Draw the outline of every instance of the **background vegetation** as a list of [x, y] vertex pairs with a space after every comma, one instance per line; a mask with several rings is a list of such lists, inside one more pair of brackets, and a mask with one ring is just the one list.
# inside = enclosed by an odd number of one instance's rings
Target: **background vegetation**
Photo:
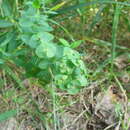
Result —
[[10, 120], [13, 117], [17, 122], [17, 129], [32, 130], [106, 130], [110, 129], [123, 130], [129, 130], [130, 126], [130, 44], [130, 2], [126, 0], [59, 0], [0, 0], [0, 114], [0, 121]]

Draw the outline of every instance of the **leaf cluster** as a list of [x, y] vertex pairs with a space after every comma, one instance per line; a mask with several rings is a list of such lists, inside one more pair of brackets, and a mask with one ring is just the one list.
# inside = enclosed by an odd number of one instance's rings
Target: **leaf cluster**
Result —
[[[53, 29], [49, 24], [49, 19], [47, 15], [48, 14], [43, 13], [43, 11], [41, 15], [41, 11], [34, 6], [33, 5], [37, 3], [29, 3], [27, 7], [21, 13], [20, 17], [19, 17], [17, 22], [12, 23], [4, 20], [4, 24], [1, 20], [0, 26], [3, 28], [8, 28], [13, 26], [13, 30], [14, 30], [14, 25], [16, 31], [13, 31], [8, 30], [4, 36], [4, 42], [0, 45], [5, 47], [1, 49], [3, 53], [11, 56], [8, 56], [8, 60], [23, 68], [25, 70], [27, 78], [28, 77], [33, 77], [37, 78], [47, 84], [54, 82], [55, 86], [61, 88], [62, 90], [66, 90], [70, 93], [77, 93], [80, 89], [81, 87], [86, 86], [87, 82], [86, 76], [87, 76], [86, 68], [81, 58], [81, 54], [75, 50], [72, 48], [74, 48], [81, 44], [81, 41], [73, 42], [73, 44], [69, 45], [70, 44], [66, 41], [67, 45], [64, 44], [65, 40], [61, 39], [60, 38], [60, 43], [54, 43], [54, 35], [50, 32], [54, 30]], [[0, 63], [4, 65], [3, 59], [4, 58], [0, 57]], [[9, 47], [11, 44], [11, 50]], [[6, 63], [8, 62], [5, 59]], [[11, 43], [12, 40], [12, 45]]]

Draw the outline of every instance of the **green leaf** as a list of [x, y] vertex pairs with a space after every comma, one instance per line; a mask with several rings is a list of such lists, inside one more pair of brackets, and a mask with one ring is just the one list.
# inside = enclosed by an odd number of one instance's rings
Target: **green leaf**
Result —
[[14, 24], [8, 21], [4, 20], [0, 20], [0, 28], [3, 28], [12, 27]]
[[32, 16], [32, 22], [30, 16], [27, 17], [24, 17], [20, 18], [19, 23], [22, 28], [25, 27], [26, 28], [27, 27], [31, 27], [33, 25], [33, 21], [34, 21]]
[[[37, 15], [37, 9], [34, 8], [32, 8], [32, 3], [31, 6], [29, 6], [29, 8], [27, 10], [22, 11], [22, 15], [23, 17], [29, 17], [29, 18], [32, 17], [33, 18], [35, 15]], [[32, 20], [35, 20], [35, 19], [32, 19]], [[29, 4], [28, 4], [29, 5]]]
[[77, 94], [79, 92], [79, 88], [73, 87], [72, 85], [68, 85], [67, 88], [68, 93], [71, 94]]
[[33, 26], [33, 28], [32, 28], [34, 32], [37, 32], [40, 33], [38, 32], [43, 33], [45, 30], [45, 32], [49, 32], [53, 30], [50, 26], [45, 26], [41, 25], [39, 26]]
[[7, 111], [3, 113], [0, 114], [0, 122], [8, 119], [16, 115], [17, 114], [17, 110], [10, 110], [8, 111]]
[[21, 34], [21, 38], [23, 42], [27, 45], [28, 45], [32, 48], [36, 48], [39, 44], [38, 37], [37, 35], [23, 34], [22, 36]]
[[53, 40], [54, 38], [55, 37], [51, 34], [47, 32], [41, 32], [43, 33], [39, 33], [39, 38], [44, 42], [49, 42]]
[[4, 60], [2, 59], [0, 59], [0, 65], [3, 64], [4, 64]]
[[40, 45], [36, 48], [36, 52], [35, 50], [37, 56], [40, 58], [45, 58], [44, 49], [44, 45], [42, 44]]
[[[17, 50], [17, 49], [21, 43], [22, 42], [17, 41], [17, 34], [15, 33], [13, 34], [16, 34], [10, 41], [8, 44], [7, 49], [9, 53], [13, 52], [15, 50]], [[15, 52], [16, 52], [17, 51], [15, 51]]]
[[10, 43], [10, 41], [14, 38], [15, 34], [15, 32], [8, 32], [5, 36], [4, 40], [5, 39], [3, 42], [1, 42], [0, 46], [2, 47], [8, 45], [6, 44]]
[[24, 34], [20, 36], [22, 37], [21, 38], [24, 43], [26, 43], [27, 46], [31, 38], [31, 35], [28, 35]]
[[33, 6], [36, 8], [40, 8], [40, 0], [36, 0], [33, 2]]
[[[4, 16], [10, 17], [12, 15], [13, 11], [12, 6], [11, 8], [12, 5], [9, 0], [2, 0], [2, 3], [1, 8], [3, 12]], [[1, 2], [0, 1], [0, 3], [1, 3]]]
[[56, 53], [56, 47], [52, 44], [48, 44], [48, 46], [46, 48], [46, 54], [48, 58], [54, 57]]
[[54, 57], [56, 53], [56, 49], [55, 45], [54, 45], [50, 43], [43, 43], [37, 47], [36, 52], [37, 56], [40, 58], [50, 58]]
[[62, 46], [58, 46], [57, 44], [56, 49], [56, 58], [62, 58], [63, 57], [64, 47]]
[[60, 40], [59, 38], [60, 43], [65, 46], [68, 47], [70, 47], [70, 45], [66, 40], [61, 38]]
[[52, 64], [48, 61], [46, 60], [44, 60], [39, 63], [39, 68], [43, 69], [47, 69], [49, 66], [50, 65]]
[[80, 82], [80, 86], [86, 86], [88, 82], [87, 83], [87, 79], [83, 76], [82, 75], [78, 77], [78, 81]]
[[83, 41], [84, 40], [80, 40], [72, 42], [71, 46], [69, 47], [73, 48], [76, 48], [81, 45], [81, 44]]
[[36, 48], [38, 45], [39, 44], [37, 35], [33, 35], [30, 39], [28, 44], [30, 44], [28, 45], [32, 48]]
[[114, 60], [116, 55], [116, 50], [117, 44], [116, 46], [117, 38], [117, 34], [119, 19], [121, 11], [121, 6], [117, 4], [115, 9], [113, 22], [112, 31], [112, 44], [111, 57], [111, 71], [113, 71], [114, 64]]

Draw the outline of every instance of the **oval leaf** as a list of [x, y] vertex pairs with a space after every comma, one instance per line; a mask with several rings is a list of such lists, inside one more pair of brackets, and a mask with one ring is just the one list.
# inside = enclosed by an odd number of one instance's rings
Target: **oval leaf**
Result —
[[2, 20], [0, 20], [0, 28], [5, 28], [13, 26], [14, 24], [8, 21]]

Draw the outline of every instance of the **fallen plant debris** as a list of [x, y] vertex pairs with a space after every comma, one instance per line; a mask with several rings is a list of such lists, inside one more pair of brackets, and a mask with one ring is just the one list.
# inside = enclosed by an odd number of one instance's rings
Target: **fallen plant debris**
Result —
[[[106, 124], [111, 125], [116, 123], [117, 121], [118, 115], [115, 114], [119, 114], [124, 113], [125, 109], [124, 106], [125, 108], [126, 104], [125, 106], [126, 102], [121, 92], [118, 92], [118, 88], [113, 86], [114, 85], [110, 86], [106, 92], [102, 94], [98, 95], [99, 96], [95, 99], [98, 101], [96, 101], [97, 103], [95, 107], [95, 113], [99, 118], [99, 119], [103, 120]], [[116, 113], [116, 109], [120, 109], [117, 111], [120, 113]]]

